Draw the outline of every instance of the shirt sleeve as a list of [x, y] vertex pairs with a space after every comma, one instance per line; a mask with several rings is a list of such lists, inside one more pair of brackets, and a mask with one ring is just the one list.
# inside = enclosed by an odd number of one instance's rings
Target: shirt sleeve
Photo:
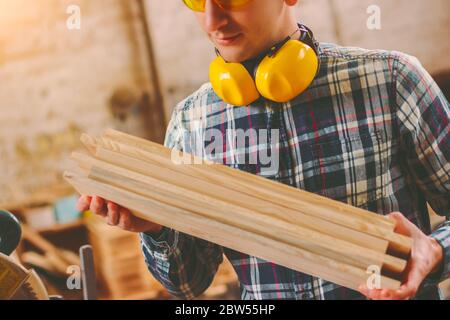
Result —
[[[169, 293], [183, 299], [192, 299], [203, 293], [210, 285], [219, 267], [223, 260], [223, 252], [222, 247], [214, 244], [188, 235], [166, 227], [154, 238], [150, 235], [145, 233], [140, 233], [141, 241], [141, 245], [145, 261], [151, 274], [167, 289]], [[182, 150], [182, 132], [177, 119], [176, 111], [174, 111], [166, 132], [165, 145], [167, 147]]]
[[430, 235], [443, 247], [444, 259], [439, 272], [430, 276], [427, 280], [431, 280], [436, 283], [450, 277], [450, 160], [450, 128], [449, 124], [450, 110], [448, 101], [433, 79], [416, 58], [402, 54], [398, 57], [395, 77], [397, 110], [396, 115], [400, 133], [400, 141], [405, 152], [408, 169], [417, 186], [423, 194], [426, 200], [437, 214], [446, 217], [446, 221]]

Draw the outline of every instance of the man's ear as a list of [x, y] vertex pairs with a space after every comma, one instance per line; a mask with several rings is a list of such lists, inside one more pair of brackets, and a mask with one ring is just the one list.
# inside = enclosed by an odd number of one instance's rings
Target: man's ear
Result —
[[289, 6], [295, 6], [298, 2], [298, 0], [284, 0], [285, 3]]

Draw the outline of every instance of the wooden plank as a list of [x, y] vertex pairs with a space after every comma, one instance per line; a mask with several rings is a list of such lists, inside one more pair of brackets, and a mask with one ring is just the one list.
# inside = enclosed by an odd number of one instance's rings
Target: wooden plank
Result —
[[[204, 180], [210, 180], [210, 181], [262, 199], [266, 199], [285, 206], [295, 202], [295, 206], [292, 209], [307, 213], [335, 223], [347, 226], [350, 225], [357, 229], [367, 229], [373, 227], [367, 223], [370, 221], [379, 229], [374, 232], [393, 231], [394, 226], [390, 223], [384, 217], [373, 214], [367, 215], [367, 212], [324, 197], [317, 196], [320, 201], [312, 204], [302, 200], [302, 196], [309, 193], [302, 190], [286, 186], [280, 183], [275, 182], [245, 172], [219, 165], [207, 161], [202, 165], [175, 165], [179, 172], [183, 172], [193, 177], [199, 177]], [[95, 156], [100, 158], [99, 152], [106, 149], [145, 161], [163, 166], [172, 163], [170, 150], [159, 146], [152, 146], [148, 148], [121, 143], [108, 139], [97, 139], [83, 135], [82, 140], [88, 148]], [[362, 217], [357, 214], [351, 214], [342, 208], [346, 206], [351, 210], [363, 211], [368, 217]], [[280, 187], [286, 187], [290, 191], [296, 192], [287, 196], [286, 194], [278, 192]], [[337, 206], [324, 211], [325, 204], [331, 202]], [[221, 172], [222, 169], [229, 169], [228, 172]], [[184, 157], [190, 157], [191, 155], [185, 153]], [[192, 163], [197, 162], [199, 160], [192, 160]], [[237, 179], [229, 179], [234, 176]]]
[[[243, 193], [194, 177], [186, 175], [181, 172], [159, 166], [136, 159], [127, 157], [109, 150], [105, 150], [98, 153], [99, 159], [111, 162], [120, 166], [148, 176], [160, 180], [221, 200], [234, 204], [238, 206], [247, 208], [253, 211], [283, 220], [283, 221], [324, 233], [332, 236], [358, 245], [362, 243], [368, 248], [384, 254], [388, 248], [388, 241], [359, 231], [335, 224], [325, 220], [298, 212], [288, 208], [279, 206], [264, 199], [258, 199]], [[82, 163], [90, 162], [90, 166], [95, 165], [94, 162], [88, 160], [84, 154], [77, 152], [72, 154], [72, 158], [82, 166]], [[91, 170], [88, 166], [87, 170]]]
[[[95, 156], [101, 158], [106, 149], [156, 165], [166, 165], [180, 173], [207, 180], [211, 182], [255, 197], [310, 216], [317, 217], [330, 222], [372, 235], [376, 237], [390, 241], [394, 254], [398, 251], [401, 256], [405, 256], [409, 254], [412, 243], [410, 239], [401, 235], [394, 234], [394, 222], [386, 217], [382, 216], [295, 188], [221, 165], [210, 163], [206, 165], [175, 165], [170, 160], [171, 150], [150, 142], [143, 144], [138, 148], [108, 139], [97, 139], [84, 135], [82, 139], [84, 143]], [[120, 134], [115, 139], [122, 141], [129, 140], [136, 145], [136, 141]], [[143, 151], [144, 149], [152, 152]]]
[[[215, 182], [220, 183], [224, 177], [230, 176], [237, 178], [232, 180], [242, 192], [246, 191], [257, 196], [261, 193], [260, 199], [268, 199], [277, 201], [299, 211], [303, 208], [307, 211], [319, 216], [321, 216], [318, 211], [324, 206], [324, 202], [330, 207], [328, 213], [332, 215], [327, 218], [336, 219], [335, 215], [350, 213], [350, 218], [360, 218], [370, 220], [373, 224], [387, 227], [386, 233], [380, 237], [390, 242], [390, 250], [394, 253], [398, 253], [401, 257], [406, 257], [410, 254], [412, 245], [412, 239], [399, 234], [394, 233], [395, 223], [392, 219], [321, 196], [266, 179], [221, 165], [187, 154], [177, 156], [180, 158], [186, 157], [190, 163], [201, 163], [206, 164], [223, 173], [221, 177], [218, 176]], [[167, 160], [174, 155], [174, 151], [152, 142], [117, 131], [109, 129], [102, 135], [108, 139], [100, 139], [100, 141], [106, 142], [110, 147], [114, 147], [114, 143], [111, 140], [124, 143], [156, 154], [164, 157], [157, 160], [162, 161]], [[206, 176], [210, 178], [210, 174], [215, 172], [207, 172], [203, 169], [208, 166], [182, 165], [176, 167], [188, 167], [194, 171], [193, 176], [201, 176], [206, 173]], [[258, 188], [255, 178], [260, 179], [265, 188]], [[291, 197], [285, 197], [284, 192], [288, 192]], [[136, 150], [128, 149], [136, 154]], [[363, 231], [367, 226], [362, 226]], [[271, 184], [275, 189], [270, 188]], [[274, 192], [277, 188], [279, 192]], [[327, 212], [322, 212], [324, 216]]]
[[394, 273], [400, 273], [406, 268], [406, 261], [372, 250], [360, 245], [356, 245], [328, 235], [277, 219], [269, 215], [262, 215], [257, 212], [225, 202], [191, 190], [187, 188], [181, 188], [150, 177], [76, 153], [72, 155], [83, 165], [91, 165], [92, 167], [88, 176], [89, 178], [131, 191], [143, 196], [151, 198], [179, 208], [185, 208], [220, 222], [239, 227], [258, 234], [297, 246], [304, 249], [359, 267], [365, 267], [369, 265], [376, 265]]
[[[64, 177], [79, 193], [89, 195], [97, 195], [106, 199], [111, 199], [122, 206], [132, 209], [135, 215], [154, 222], [232, 249], [244, 252], [298, 271], [313, 275], [343, 286], [356, 290], [360, 284], [366, 283], [368, 276], [365, 270], [342, 263], [262, 236], [200, 216], [187, 210], [173, 207], [167, 205], [122, 189], [101, 183], [71, 172], [65, 172]], [[383, 288], [399, 289], [400, 282], [381, 275], [381, 284]]]
[[[256, 183], [267, 188], [272, 192], [276, 190], [282, 193], [284, 192], [300, 199], [306, 199], [308, 203], [318, 203], [322, 207], [329, 207], [337, 212], [351, 218], [359, 217], [364, 221], [371, 221], [373, 224], [383, 226], [392, 231], [396, 223], [392, 220], [380, 215], [376, 215], [370, 212], [312, 193], [276, 182], [242, 171], [231, 168], [223, 165], [219, 165], [209, 161], [187, 154], [187, 158], [192, 158], [191, 163], [207, 164], [214, 167], [214, 169], [222, 172], [226, 175], [229, 175], [251, 183], [252, 184]], [[152, 153], [162, 155], [167, 160], [172, 158], [174, 151], [156, 143], [111, 129], [108, 129], [104, 132], [103, 137]], [[180, 154], [179, 158], [184, 158]], [[82, 135], [82, 141], [84, 140]]]

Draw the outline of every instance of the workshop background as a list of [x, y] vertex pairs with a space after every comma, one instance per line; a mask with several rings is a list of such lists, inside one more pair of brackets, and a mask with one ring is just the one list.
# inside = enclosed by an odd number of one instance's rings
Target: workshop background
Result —
[[[82, 244], [89, 243], [93, 246], [97, 268], [98, 285], [103, 299], [167, 299], [171, 298], [146, 270], [140, 251], [138, 236], [109, 227], [88, 214], [74, 211], [75, 192], [62, 180], [62, 171], [68, 167], [70, 152], [81, 147], [79, 137], [82, 132], [97, 134], [106, 128], [112, 127], [159, 142], [163, 141], [166, 125], [175, 104], [207, 82], [208, 66], [215, 55], [213, 48], [198, 26], [194, 17], [179, 0], [0, 0], [0, 208], [12, 211], [29, 227], [17, 252], [22, 262], [38, 271], [52, 294], [61, 294], [67, 299], [82, 299], [81, 290], [67, 288], [65, 268], [47, 257], [69, 250], [75, 253]], [[450, 13], [450, 2], [445, 0], [302, 0], [297, 7], [298, 19], [313, 29], [318, 40], [349, 46], [398, 50], [417, 56], [448, 96], [450, 89]], [[201, 298], [238, 298], [238, 284], [230, 265], [225, 262], [211, 287]], [[381, 10], [381, 30], [368, 30], [366, 23], [371, 13], [366, 10], [376, 4]], [[443, 286], [444, 291], [450, 296], [449, 286]], [[433, 224], [441, 221], [433, 215]]]

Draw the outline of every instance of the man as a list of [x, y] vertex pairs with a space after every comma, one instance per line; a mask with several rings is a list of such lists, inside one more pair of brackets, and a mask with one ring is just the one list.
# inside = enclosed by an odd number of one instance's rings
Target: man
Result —
[[[362, 283], [359, 293], [314, 277], [186, 235], [132, 216], [129, 210], [99, 198], [80, 197], [79, 210], [89, 209], [105, 217], [109, 223], [134, 232], [141, 232], [143, 252], [150, 271], [171, 293], [182, 298], [194, 298], [208, 288], [225, 253], [238, 274], [243, 299], [440, 299], [437, 283], [450, 276], [450, 220], [431, 233], [426, 201], [441, 215], [450, 217], [450, 163], [449, 104], [435, 83], [415, 58], [397, 52], [373, 51], [321, 43], [317, 49], [321, 68], [307, 90], [288, 102], [280, 103], [261, 98], [245, 106], [235, 106], [221, 100], [208, 82], [175, 108], [167, 133], [165, 146], [203, 155], [212, 156], [205, 151], [206, 140], [193, 143], [192, 136], [214, 129], [222, 132], [224, 142], [221, 156], [227, 165], [261, 175], [261, 165], [233, 161], [235, 153], [243, 153], [247, 156], [276, 144], [279, 155], [278, 170], [268, 178], [392, 217], [397, 223], [397, 231], [413, 238], [413, 248], [402, 287], [398, 290], [369, 289]], [[226, 62], [245, 62], [250, 66], [259, 64], [254, 59], [298, 29], [293, 7], [298, 0], [185, 0], [194, 11], [199, 23]], [[244, 149], [230, 147], [227, 140], [227, 132], [240, 129], [276, 129], [279, 133], [279, 141], [262, 142], [250, 138]]]

